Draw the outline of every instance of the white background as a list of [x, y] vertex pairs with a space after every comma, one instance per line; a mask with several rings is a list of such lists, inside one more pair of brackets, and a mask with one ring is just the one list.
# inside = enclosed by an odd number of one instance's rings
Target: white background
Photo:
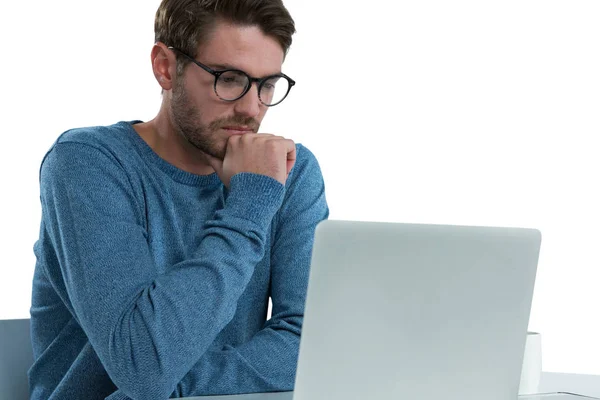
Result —
[[[385, 221], [534, 227], [543, 231], [543, 241], [530, 326], [543, 334], [544, 370], [600, 374], [599, 208], [598, 179], [600, 168], [597, 140], [600, 119], [600, 2], [588, 0], [449, 1], [445, 0], [394, 1], [325, 1], [287, 0], [287, 5], [296, 21], [298, 32], [283, 70], [298, 81], [289, 98], [268, 113], [262, 131], [283, 134], [307, 145], [318, 156], [324, 173], [332, 218]], [[0, 318], [28, 317], [34, 259], [32, 248], [38, 232], [40, 218], [38, 168], [45, 152], [61, 132], [73, 127], [115, 123], [120, 120], [152, 119], [160, 103], [160, 91], [151, 73], [149, 56], [153, 40], [153, 19], [159, 0], [37, 1], [2, 3], [0, 76], [2, 84], [0, 167]]]

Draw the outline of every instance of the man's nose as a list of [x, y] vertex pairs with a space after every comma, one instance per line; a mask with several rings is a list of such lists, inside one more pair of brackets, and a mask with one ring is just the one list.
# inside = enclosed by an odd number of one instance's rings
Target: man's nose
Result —
[[253, 82], [248, 92], [241, 98], [235, 101], [235, 106], [234, 108], [237, 114], [243, 115], [249, 117], [256, 117], [260, 113], [260, 109], [262, 104], [258, 96], [258, 82]]

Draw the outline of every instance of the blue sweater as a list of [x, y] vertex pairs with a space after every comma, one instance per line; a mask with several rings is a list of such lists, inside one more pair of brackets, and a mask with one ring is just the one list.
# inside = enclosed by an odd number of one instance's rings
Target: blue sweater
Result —
[[[328, 217], [322, 176], [316, 158], [304, 147], [297, 144], [297, 160], [285, 186], [270, 177], [247, 173], [234, 175], [227, 191], [216, 174], [201, 176], [187, 173], [162, 160], [139, 136], [128, 121], [109, 126], [65, 131], [45, 156], [40, 173], [42, 216], [39, 238], [34, 248], [37, 259], [33, 281], [31, 329], [35, 362], [29, 372], [31, 399], [164, 399], [172, 397], [293, 390], [315, 224]], [[273, 301], [272, 318], [266, 321], [269, 296]]]

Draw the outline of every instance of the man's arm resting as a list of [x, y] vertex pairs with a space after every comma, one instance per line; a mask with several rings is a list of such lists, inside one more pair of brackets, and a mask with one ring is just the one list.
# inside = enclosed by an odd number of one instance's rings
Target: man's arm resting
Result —
[[306, 148], [299, 147], [299, 159], [287, 185], [285, 201], [276, 217], [276, 233], [271, 254], [272, 265], [271, 280], [271, 295], [273, 302], [273, 315], [262, 330], [246, 343], [237, 347], [226, 346], [218, 351], [208, 351], [178, 385], [174, 396], [233, 394], [293, 390], [298, 354], [315, 228], [320, 221], [329, 217], [322, 174], [315, 158]]
[[232, 179], [230, 192], [225, 208], [216, 212], [214, 218], [206, 223], [199, 246], [191, 258], [168, 268], [166, 273], [160, 275], [149, 251], [144, 223], [144, 210], [136, 196], [130, 178], [116, 159], [105, 150], [86, 144], [68, 142], [57, 144], [45, 158], [40, 175], [42, 210], [61, 270], [51, 271], [58, 283], [65, 286], [71, 311], [84, 330], [110, 377], [122, 392], [135, 399], [165, 399], [186, 374], [199, 360], [219, 333], [233, 317], [237, 302], [253, 273], [254, 268], [264, 255], [266, 233], [273, 215], [280, 206], [284, 193], [284, 186], [270, 178], [249, 174], [240, 174]]

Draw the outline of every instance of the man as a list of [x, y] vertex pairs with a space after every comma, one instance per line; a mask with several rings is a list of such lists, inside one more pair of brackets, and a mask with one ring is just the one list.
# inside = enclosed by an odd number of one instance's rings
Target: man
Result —
[[[161, 399], [184, 396], [293, 390], [315, 224], [328, 217], [322, 176], [316, 159], [306, 148], [280, 136], [256, 133], [267, 109], [283, 100], [295, 82], [280, 71], [295, 29], [292, 19], [280, 0], [163, 0], [155, 16], [155, 43], [151, 55], [153, 72], [163, 91], [163, 103], [156, 118], [148, 122], [121, 122], [111, 126], [79, 129], [64, 132], [46, 155], [40, 170], [42, 217], [39, 239], [35, 246], [36, 262], [31, 309], [32, 338], [35, 362], [29, 372], [31, 399]], [[273, 302], [272, 318], [266, 321], [269, 296]]]

